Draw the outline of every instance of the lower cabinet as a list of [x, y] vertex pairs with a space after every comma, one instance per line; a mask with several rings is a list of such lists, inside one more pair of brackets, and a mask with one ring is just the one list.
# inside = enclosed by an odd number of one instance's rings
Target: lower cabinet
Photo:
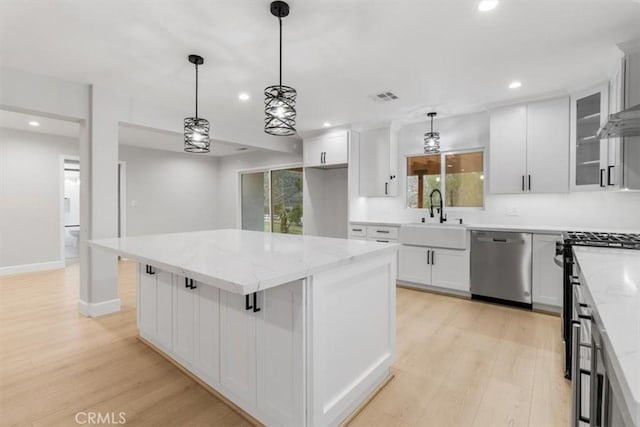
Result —
[[155, 344], [163, 350], [168, 351], [172, 351], [172, 308], [173, 294], [172, 275], [166, 272], [157, 270], [141, 263], [139, 268], [138, 313], [138, 323], [140, 331]]
[[180, 276], [153, 269], [148, 273], [145, 265], [141, 265], [139, 273], [138, 306], [138, 325], [141, 335], [166, 353], [177, 362], [223, 394], [248, 413], [272, 425], [297, 426], [305, 424], [304, 379], [304, 281], [300, 280], [246, 296], [233, 293]]
[[416, 284], [430, 286], [457, 291], [469, 292], [469, 252], [465, 250], [459, 250], [423, 247], [419, 246], [402, 245], [399, 250], [399, 260], [398, 279]]
[[556, 311], [560, 312], [563, 302], [563, 284], [562, 269], [555, 264], [554, 259], [556, 247], [556, 242], [561, 238], [559, 235], [545, 234], [534, 234], [532, 241], [532, 301], [534, 305], [542, 305], [546, 308], [556, 309]]
[[[252, 295], [245, 296], [220, 290], [220, 381], [223, 386], [248, 405], [256, 406], [256, 377], [257, 361], [256, 338], [256, 317], [252, 309], [247, 309], [253, 302]], [[248, 297], [250, 304], [245, 304]]]

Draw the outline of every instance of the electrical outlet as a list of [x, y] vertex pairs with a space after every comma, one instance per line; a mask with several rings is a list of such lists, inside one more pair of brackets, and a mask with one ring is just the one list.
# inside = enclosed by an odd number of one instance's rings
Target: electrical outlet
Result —
[[517, 208], [513, 206], [509, 206], [506, 210], [506, 215], [509, 216], [518, 216], [518, 212]]

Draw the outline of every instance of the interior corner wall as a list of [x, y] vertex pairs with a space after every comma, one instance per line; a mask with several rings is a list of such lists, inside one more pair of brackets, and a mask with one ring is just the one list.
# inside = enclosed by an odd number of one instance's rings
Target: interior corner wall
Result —
[[61, 220], [60, 216], [61, 190], [61, 155], [78, 156], [79, 144], [77, 139], [31, 132], [0, 128], [0, 268], [65, 261], [61, 249]]
[[302, 165], [302, 156], [268, 151], [255, 151], [229, 156], [221, 157], [219, 161], [218, 186], [217, 221], [217, 228], [240, 228], [239, 221], [240, 210], [239, 171], [258, 170], [265, 170], [271, 168], [276, 168], [281, 166]]
[[216, 228], [218, 216], [217, 196], [220, 186], [218, 182], [218, 159], [212, 156], [153, 150], [121, 145], [119, 149], [119, 160], [126, 162], [126, 232], [128, 236], [165, 233], [183, 232], [212, 229]]

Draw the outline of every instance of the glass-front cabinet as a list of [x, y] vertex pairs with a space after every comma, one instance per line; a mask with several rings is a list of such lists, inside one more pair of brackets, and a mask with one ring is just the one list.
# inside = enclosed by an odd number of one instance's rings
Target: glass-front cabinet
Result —
[[575, 94], [571, 98], [571, 191], [596, 190], [607, 186], [608, 158], [608, 146], [606, 140], [600, 141], [597, 136], [598, 130], [608, 117], [608, 107], [609, 101], [608, 82], [588, 90]]

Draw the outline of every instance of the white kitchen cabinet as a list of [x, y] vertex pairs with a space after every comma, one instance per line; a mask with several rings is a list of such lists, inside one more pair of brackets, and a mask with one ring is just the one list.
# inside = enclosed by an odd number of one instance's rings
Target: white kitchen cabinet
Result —
[[138, 278], [138, 326], [143, 337], [148, 339], [155, 345], [166, 351], [172, 351], [172, 300], [173, 296], [172, 275], [163, 271], [157, 270], [151, 266], [150, 272], [146, 272], [147, 265], [140, 264]]
[[320, 168], [332, 167], [347, 166], [348, 162], [349, 131], [339, 131], [315, 137], [305, 139], [303, 143], [303, 159], [304, 167], [322, 167]]
[[[175, 276], [173, 314], [175, 335], [173, 333], [173, 351], [180, 361], [188, 365], [192, 365], [194, 361], [196, 334], [196, 321], [195, 314], [198, 300], [197, 289], [191, 289], [189, 279], [179, 276]], [[197, 287], [194, 281], [192, 286]]]
[[174, 276], [174, 294], [173, 315], [174, 323], [173, 346], [173, 356], [182, 364], [202, 377], [209, 385], [214, 386], [219, 382], [219, 314], [220, 310], [219, 295], [219, 289], [211, 286], [204, 285], [181, 276]]
[[554, 259], [556, 247], [556, 242], [562, 237], [558, 235], [538, 234], [534, 234], [532, 241], [532, 301], [534, 306], [538, 305], [541, 308], [560, 311], [563, 303], [563, 284], [562, 269], [555, 264]]
[[567, 97], [551, 100], [527, 104], [527, 172], [526, 187], [528, 191], [536, 193], [546, 193], [569, 192], [569, 101]]
[[609, 83], [604, 83], [580, 92], [574, 93], [571, 98], [570, 135], [571, 147], [570, 151], [571, 179], [571, 191], [600, 190], [607, 188], [607, 172], [613, 172], [609, 167], [609, 147], [608, 140], [598, 140], [597, 135], [598, 130], [608, 118], [609, 96]]
[[568, 180], [569, 174], [569, 103], [566, 97], [497, 109], [490, 114], [490, 155], [489, 186], [490, 192], [495, 194], [518, 193], [544, 193], [567, 192], [569, 188]]
[[470, 262], [469, 251], [445, 249], [437, 248], [439, 249], [432, 249], [431, 262], [431, 285], [436, 287], [466, 292], [470, 291]]
[[399, 251], [399, 262], [398, 279], [402, 281], [444, 289], [469, 293], [470, 281], [469, 275], [470, 263], [469, 252], [465, 250], [459, 250], [402, 245]]
[[297, 281], [258, 293], [258, 303], [260, 310], [255, 316], [257, 324], [257, 408], [269, 425], [301, 426], [305, 424], [304, 400], [304, 324], [303, 281]]
[[431, 281], [431, 269], [429, 257], [430, 257], [430, 250], [425, 247], [402, 245], [399, 250], [398, 269], [398, 279], [404, 281], [425, 285], [429, 285]]
[[197, 287], [197, 291], [198, 295], [195, 316], [196, 322], [196, 336], [194, 353], [194, 366], [204, 378], [206, 382], [215, 387], [219, 383], [220, 377], [220, 304], [220, 290], [215, 287], [201, 284], [194, 282]]
[[525, 191], [526, 159], [527, 150], [526, 145], [527, 131], [526, 133], [527, 110], [525, 104], [512, 107], [499, 109], [491, 112], [490, 117], [489, 183], [489, 191], [494, 194], [513, 193], [520, 193]]
[[257, 398], [256, 389], [256, 371], [257, 363], [256, 340], [256, 322], [254, 313], [252, 309], [248, 309], [247, 300], [251, 306], [253, 304], [252, 295], [246, 296], [220, 290], [220, 384], [244, 405], [255, 407]]
[[359, 195], [362, 197], [382, 197], [395, 196], [397, 193], [397, 183], [395, 159], [397, 159], [397, 148], [395, 143], [392, 143], [392, 136], [389, 128], [371, 130], [360, 132], [359, 151]]

